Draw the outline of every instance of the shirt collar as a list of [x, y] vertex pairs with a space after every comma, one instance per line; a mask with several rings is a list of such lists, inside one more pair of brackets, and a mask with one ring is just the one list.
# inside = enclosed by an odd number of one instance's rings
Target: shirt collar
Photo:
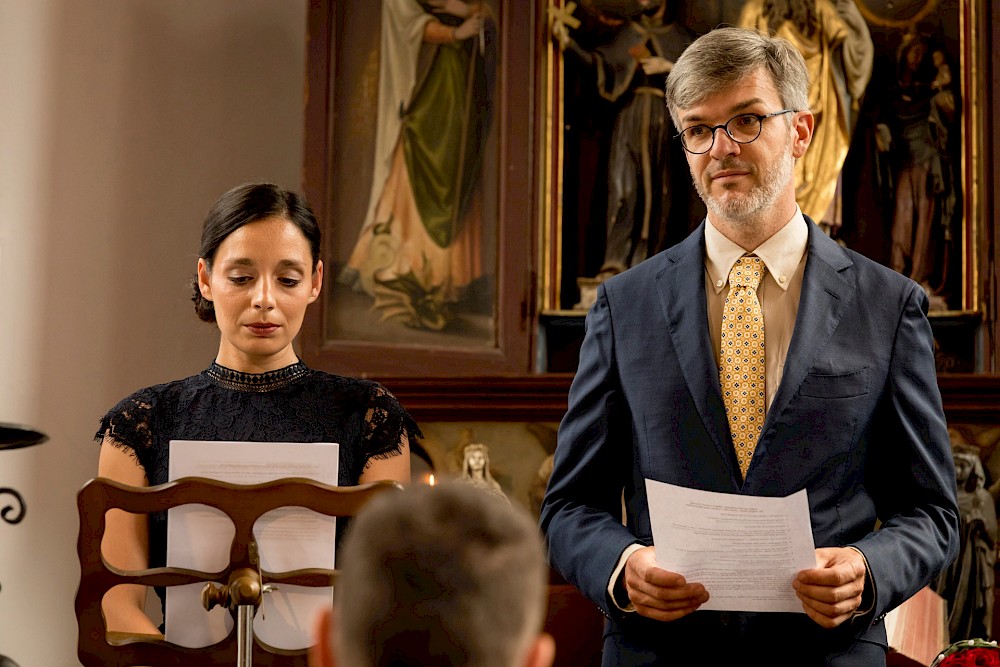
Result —
[[800, 209], [796, 205], [796, 211], [783, 227], [750, 253], [723, 235], [708, 220], [705, 225], [706, 267], [714, 291], [718, 294], [726, 285], [730, 271], [738, 259], [745, 254], [753, 254], [761, 258], [767, 268], [767, 273], [781, 290], [788, 290], [793, 274], [806, 251], [808, 243], [808, 229]]

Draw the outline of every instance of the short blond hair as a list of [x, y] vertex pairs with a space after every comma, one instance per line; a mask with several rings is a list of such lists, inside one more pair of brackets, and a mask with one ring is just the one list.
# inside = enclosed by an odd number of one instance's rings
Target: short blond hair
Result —
[[334, 591], [338, 617], [335, 627], [339, 663], [350, 666], [385, 667], [392, 665], [510, 667], [522, 658], [533, 640], [541, 632], [545, 609], [548, 574], [541, 534], [526, 512], [481, 489], [455, 482], [432, 487], [422, 486], [379, 497], [366, 506], [350, 526], [338, 560], [344, 563]]

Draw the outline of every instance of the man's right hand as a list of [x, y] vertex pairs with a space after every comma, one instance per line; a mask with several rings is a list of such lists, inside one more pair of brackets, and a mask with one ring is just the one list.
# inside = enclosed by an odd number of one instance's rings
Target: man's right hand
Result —
[[630, 600], [639, 614], [659, 621], [674, 621], [696, 610], [710, 598], [702, 583], [689, 583], [679, 574], [663, 570], [656, 565], [655, 554], [655, 547], [644, 547], [628, 557], [624, 570], [624, 584]]

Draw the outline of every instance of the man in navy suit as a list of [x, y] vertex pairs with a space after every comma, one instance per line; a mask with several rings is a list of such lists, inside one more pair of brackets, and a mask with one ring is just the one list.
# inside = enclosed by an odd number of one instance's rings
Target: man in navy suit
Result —
[[[809, 147], [814, 123], [808, 100], [808, 76], [802, 56], [787, 42], [737, 28], [721, 28], [699, 38], [679, 58], [666, 82], [667, 103], [698, 191], [709, 211], [706, 221], [685, 241], [604, 282], [587, 317], [587, 330], [541, 514], [552, 564], [607, 614], [604, 665], [690, 664], [885, 665], [884, 615], [930, 581], [956, 555], [958, 526], [954, 469], [936, 376], [926, 294], [916, 283], [836, 244], [800, 213], [795, 201], [793, 166]], [[805, 613], [698, 611], [712, 593], [701, 584], [656, 567], [644, 478], [710, 491], [760, 496], [782, 496], [807, 489], [817, 567], [801, 571], [790, 583]], [[764, 323], [763, 420], [744, 475], [737, 460], [719, 376], [721, 328], [731, 269], [747, 255], [763, 269], [757, 293]]]

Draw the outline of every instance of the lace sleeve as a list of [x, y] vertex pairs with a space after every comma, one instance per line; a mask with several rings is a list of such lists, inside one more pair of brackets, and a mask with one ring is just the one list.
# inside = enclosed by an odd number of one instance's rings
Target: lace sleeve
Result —
[[423, 437], [416, 423], [388, 390], [378, 384], [373, 383], [367, 396], [368, 404], [364, 419], [365, 423], [365, 458], [388, 458], [400, 453], [400, 440], [404, 434], [410, 440]]
[[145, 465], [148, 457], [152, 452], [154, 444], [152, 421], [154, 407], [152, 397], [142, 392], [137, 392], [121, 401], [101, 419], [100, 426], [94, 438], [100, 443], [108, 435], [113, 445], [127, 451], [141, 463]]

